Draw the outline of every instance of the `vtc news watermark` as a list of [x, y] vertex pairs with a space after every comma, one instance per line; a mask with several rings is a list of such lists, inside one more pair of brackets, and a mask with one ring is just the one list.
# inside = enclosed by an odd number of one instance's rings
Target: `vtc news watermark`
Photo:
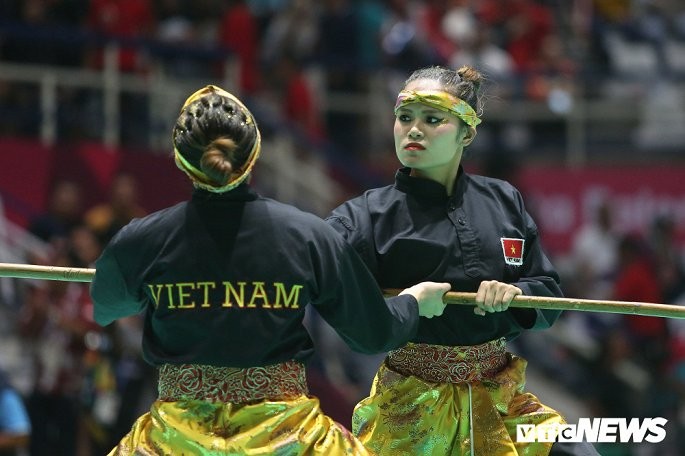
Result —
[[578, 424], [561, 424], [557, 423], [536, 425], [530, 424], [523, 424], [517, 425], [516, 440], [520, 442], [574, 442], [607, 443], [638, 443], [642, 442], [657, 443], [662, 442], [666, 436], [666, 429], [667, 419], [660, 417], [653, 418], [579, 418]]

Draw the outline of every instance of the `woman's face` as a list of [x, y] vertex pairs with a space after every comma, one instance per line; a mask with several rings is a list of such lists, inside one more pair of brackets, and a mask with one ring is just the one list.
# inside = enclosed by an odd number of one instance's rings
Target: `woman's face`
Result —
[[[429, 177], [451, 172], [456, 170], [461, 160], [463, 147], [469, 143], [471, 139], [467, 137], [470, 129], [456, 116], [437, 109], [422, 103], [410, 103], [397, 111], [394, 127], [395, 148], [398, 159], [403, 165]], [[404, 90], [443, 90], [439, 82], [431, 80], [423, 79], [410, 82]]]

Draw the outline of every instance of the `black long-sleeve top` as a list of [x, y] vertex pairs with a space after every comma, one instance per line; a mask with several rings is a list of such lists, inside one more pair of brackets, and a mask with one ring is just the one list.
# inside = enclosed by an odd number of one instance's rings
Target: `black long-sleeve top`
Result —
[[[448, 196], [444, 186], [434, 181], [410, 176], [408, 167], [397, 171], [394, 185], [366, 191], [363, 195], [343, 203], [326, 220], [356, 248], [382, 288], [399, 288], [422, 281], [450, 282], [454, 291], [476, 292], [482, 280], [497, 280], [518, 286], [525, 295], [562, 296], [558, 275], [541, 247], [536, 225], [525, 209], [521, 195], [513, 186], [502, 180], [467, 174], [460, 168], [452, 196]], [[472, 345], [502, 337], [511, 340], [524, 330], [547, 328], [559, 317], [560, 311], [521, 309], [511, 308], [507, 311], [480, 316], [474, 314], [471, 306], [449, 305], [442, 316], [421, 320], [414, 342], [447, 345]], [[505, 260], [502, 238], [523, 240], [522, 265], [508, 264]]]
[[373, 277], [355, 251], [323, 220], [295, 208], [258, 195], [245, 184], [222, 195], [195, 189], [191, 200], [132, 221], [112, 239], [96, 263], [96, 273], [91, 288], [95, 319], [103, 326], [119, 318], [145, 311], [143, 351], [146, 360], [155, 366], [164, 363], [190, 363], [237, 367], [269, 365], [291, 359], [306, 361], [313, 351], [313, 344], [302, 322], [306, 306], [311, 304], [354, 350], [365, 353], [383, 352], [402, 345], [415, 335], [418, 324], [418, 306], [414, 297], [405, 295], [385, 300]]

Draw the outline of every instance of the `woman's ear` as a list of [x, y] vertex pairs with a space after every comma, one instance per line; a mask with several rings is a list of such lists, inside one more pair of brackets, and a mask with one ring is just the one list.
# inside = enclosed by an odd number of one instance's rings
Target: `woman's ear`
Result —
[[475, 128], [471, 126], [467, 126], [466, 131], [462, 139], [462, 143], [463, 147], [465, 147], [471, 144], [471, 143], [474, 139], [476, 135], [476, 130]]

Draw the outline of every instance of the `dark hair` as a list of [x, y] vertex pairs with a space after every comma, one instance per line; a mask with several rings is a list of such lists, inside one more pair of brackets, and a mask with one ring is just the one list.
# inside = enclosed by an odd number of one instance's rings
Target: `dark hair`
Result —
[[230, 98], [212, 91], [184, 107], [179, 116], [173, 131], [174, 148], [192, 165], [200, 170], [217, 185], [225, 185], [229, 180], [232, 172], [243, 166], [249, 157], [258, 135], [257, 127], [250, 113], [243, 107]]
[[442, 85], [443, 90], [465, 101], [480, 115], [482, 108], [482, 100], [480, 92], [481, 87], [484, 81], [483, 75], [478, 71], [472, 67], [465, 65], [455, 71], [451, 69], [440, 66], [434, 66], [422, 68], [414, 71], [405, 82], [404, 87], [406, 87], [410, 82], [421, 79], [427, 79], [437, 81]]

